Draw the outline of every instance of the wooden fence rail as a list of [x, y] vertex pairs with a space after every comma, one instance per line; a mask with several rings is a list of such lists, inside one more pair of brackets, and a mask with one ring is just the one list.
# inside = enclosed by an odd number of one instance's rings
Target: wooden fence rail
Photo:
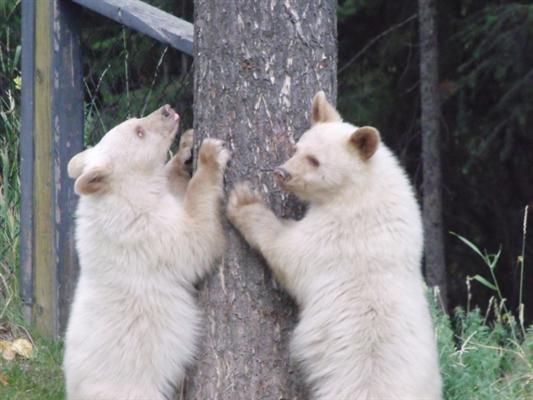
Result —
[[83, 148], [83, 110], [82, 61], [80, 49], [80, 23], [78, 19], [82, 6], [88, 8], [188, 54], [192, 54], [193, 25], [138, 0], [22, 0], [22, 51], [21, 172], [22, 200], [21, 206], [20, 273], [21, 295], [27, 320], [48, 336], [59, 336], [66, 324], [70, 302], [78, 272], [75, 250], [73, 218], [76, 202], [72, 182], [68, 179], [66, 167], [69, 159]]
[[104, 1], [86, 0], [72, 0], [72, 1], [131, 28], [147, 35], [161, 42], [184, 52], [192, 56], [193, 34], [193, 26], [190, 22], [185, 21], [138, 0], [108, 0]]

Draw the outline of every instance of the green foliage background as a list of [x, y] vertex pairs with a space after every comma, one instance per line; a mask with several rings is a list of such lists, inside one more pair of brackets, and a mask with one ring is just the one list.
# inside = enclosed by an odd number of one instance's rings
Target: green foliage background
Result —
[[[441, 130], [442, 137], [444, 230], [457, 232], [491, 251], [501, 247], [502, 253], [497, 273], [501, 288], [512, 309], [518, 307], [519, 265], [524, 207], [533, 201], [533, 175], [529, 172], [533, 164], [533, 30], [533, 4], [529, 1], [503, 1], [452, 0], [437, 2], [437, 19], [439, 44], [440, 94], [442, 105]], [[346, 119], [360, 125], [373, 125], [379, 128], [385, 141], [397, 152], [419, 188], [422, 177], [420, 151], [419, 47], [417, 33], [417, 1], [346, 0], [339, 2], [339, 88], [338, 105]], [[446, 235], [447, 273], [451, 305], [462, 305], [466, 299], [465, 277], [484, 272], [472, 253], [453, 236]], [[478, 305], [485, 307], [491, 294], [485, 287], [475, 287], [473, 297]], [[525, 287], [533, 287], [533, 269], [526, 268]], [[526, 261], [532, 257], [532, 245], [526, 242]], [[533, 304], [533, 292], [529, 291], [524, 300], [525, 304]], [[529, 320], [533, 319], [533, 306], [525, 309]]]

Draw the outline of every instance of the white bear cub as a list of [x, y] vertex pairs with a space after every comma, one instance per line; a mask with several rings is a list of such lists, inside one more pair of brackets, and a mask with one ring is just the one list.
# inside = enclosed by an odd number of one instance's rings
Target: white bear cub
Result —
[[75, 190], [80, 196], [76, 217], [76, 242], [81, 269], [66, 334], [64, 364], [67, 398], [71, 400], [160, 400], [172, 398], [175, 387], [183, 381], [186, 367], [193, 361], [198, 340], [203, 329], [202, 314], [196, 303], [194, 284], [208, 273], [215, 260], [223, 254], [225, 242], [219, 215], [219, 203], [222, 192], [223, 171], [230, 155], [220, 140], [208, 139], [204, 141], [199, 152], [198, 168], [190, 182], [184, 164], [191, 155], [192, 131], [188, 131], [182, 138], [179, 153], [165, 165], [165, 161], [178, 127], [179, 115], [166, 104], [146, 117], [129, 119], [109, 131], [96, 146], [74, 156], [68, 166], [69, 175], [75, 179]]
[[300, 309], [300, 320], [294, 332], [291, 349], [294, 357], [302, 365], [313, 399], [330, 400], [398, 399], [409, 400], [428, 400], [441, 399], [441, 383], [435, 338], [421, 274], [423, 238], [420, 212], [409, 180], [393, 154], [381, 141], [377, 129], [369, 127], [357, 127], [342, 121], [338, 113], [327, 101], [322, 91], [313, 98], [311, 129], [304, 133], [297, 145], [295, 155], [274, 172], [281, 187], [309, 203], [309, 209], [301, 221], [285, 221], [278, 219], [246, 184], [240, 184], [231, 193], [227, 210], [228, 217], [249, 243], [263, 254], [276, 277], [296, 300]]

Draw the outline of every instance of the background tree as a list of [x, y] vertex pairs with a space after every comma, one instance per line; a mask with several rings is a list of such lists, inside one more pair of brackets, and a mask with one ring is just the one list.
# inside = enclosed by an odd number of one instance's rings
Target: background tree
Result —
[[446, 268], [444, 252], [442, 212], [442, 199], [441, 190], [442, 184], [441, 161], [439, 80], [438, 75], [438, 50], [435, 1], [431, 0], [418, 0], [419, 35], [420, 47], [420, 70], [421, 114], [420, 118], [422, 139], [422, 157], [423, 179], [422, 189], [423, 195], [423, 220], [425, 240], [425, 274], [427, 282], [431, 287], [437, 286], [440, 291], [440, 297], [443, 307], [446, 308], [447, 302]]
[[[196, 0], [195, 5], [195, 26], [194, 113], [197, 144], [207, 137], [217, 137], [225, 140], [233, 155], [226, 177], [226, 190], [242, 179], [250, 180], [272, 204], [279, 215], [286, 211], [292, 217], [301, 209], [275, 186], [267, 170], [287, 158], [295, 141], [309, 126], [309, 113], [312, 97], [318, 89], [324, 89], [334, 101], [336, 94], [336, 2], [331, 0], [307, 2], [252, 2], [244, 0], [215, 4], [208, 0]], [[289, 361], [288, 346], [289, 336], [296, 314], [296, 309], [283, 292], [275, 288], [272, 277], [257, 254], [251, 250], [232, 228], [227, 226], [229, 246], [225, 258], [201, 289], [200, 298], [207, 315], [205, 338], [199, 363], [189, 382], [186, 399], [255, 399], [300, 398], [301, 392]]]

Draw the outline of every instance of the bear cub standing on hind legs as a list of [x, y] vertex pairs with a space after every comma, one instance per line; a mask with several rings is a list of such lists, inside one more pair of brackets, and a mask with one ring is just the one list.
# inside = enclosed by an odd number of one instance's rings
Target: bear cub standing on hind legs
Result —
[[381, 143], [378, 131], [370, 127], [357, 127], [342, 121], [340, 115], [327, 101], [323, 92], [319, 92], [312, 101], [312, 128], [305, 132], [297, 144], [295, 155], [273, 172], [281, 187], [309, 203], [309, 209], [301, 222], [279, 220], [246, 184], [238, 184], [230, 195], [227, 211], [228, 217], [248, 242], [262, 253], [279, 281], [296, 300], [300, 310], [300, 320], [294, 331], [291, 347], [294, 358], [302, 365], [313, 399], [328, 400], [400, 399], [405, 400], [433, 400], [441, 398], [441, 383], [435, 339], [420, 268], [423, 238], [420, 212], [411, 186], [406, 175], [389, 149]]
[[202, 325], [201, 312], [196, 303], [194, 284], [208, 273], [216, 258], [222, 256], [225, 242], [219, 215], [219, 201], [222, 194], [223, 171], [230, 155], [220, 140], [204, 139], [199, 152], [198, 169], [190, 180], [184, 164], [191, 155], [193, 132], [189, 131], [182, 135], [179, 152], [165, 166], [165, 161], [178, 127], [179, 115], [167, 104], [146, 117], [129, 119], [109, 131], [96, 146], [74, 156], [68, 166], [69, 175], [75, 179], [75, 190], [80, 196], [76, 217], [76, 241], [81, 269], [66, 334], [64, 364], [67, 398], [71, 400], [145, 400], [170, 399], [176, 386], [183, 381], [185, 369], [193, 360]]

